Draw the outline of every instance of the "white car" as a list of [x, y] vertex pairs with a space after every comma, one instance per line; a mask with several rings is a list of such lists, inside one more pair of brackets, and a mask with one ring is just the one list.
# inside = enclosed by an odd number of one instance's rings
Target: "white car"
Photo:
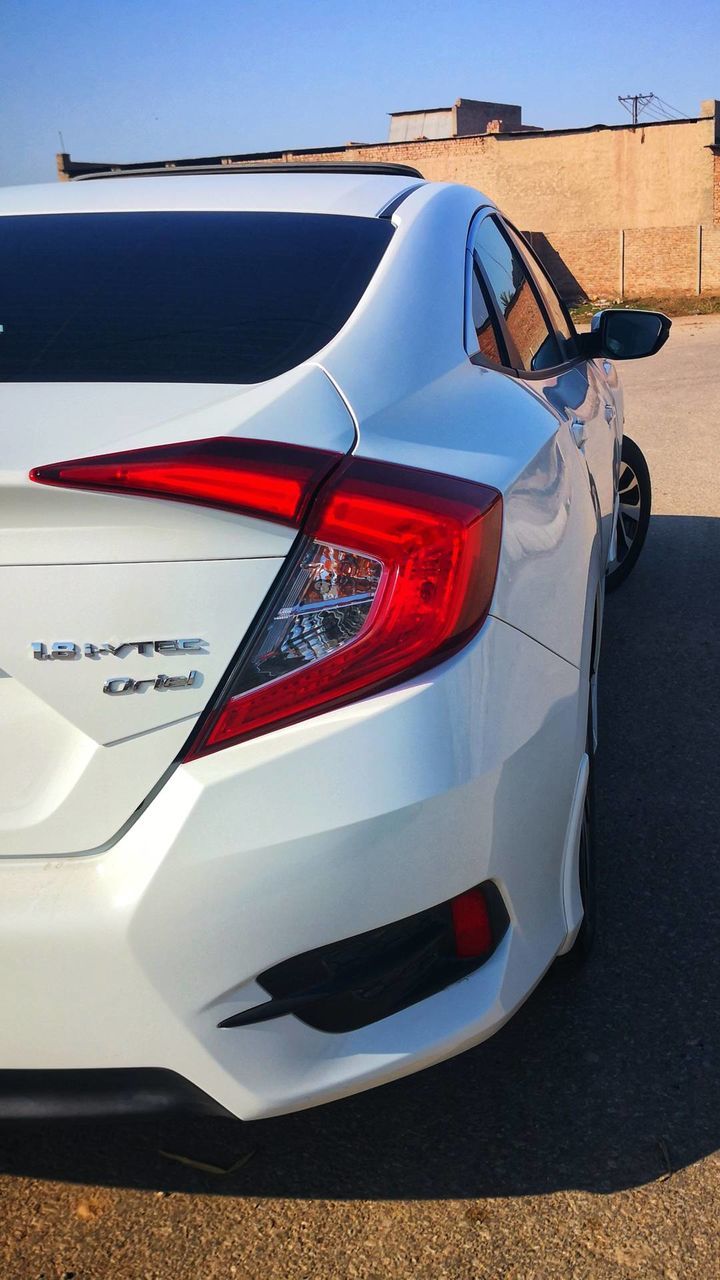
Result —
[[179, 1098], [251, 1119], [311, 1106], [403, 1075], [479, 1043], [509, 1019], [559, 954], [586, 949], [592, 930], [590, 783], [595, 734], [594, 699], [606, 570], [623, 577], [639, 551], [649, 515], [649, 480], [636, 453], [621, 473], [622, 399], [612, 359], [650, 354], [666, 340], [670, 321], [652, 312], [607, 311], [580, 337], [532, 250], [483, 195], [467, 186], [425, 182], [410, 169], [342, 166], [104, 177], [0, 191], [2, 420], [0, 706], [0, 1114], [164, 1107]]

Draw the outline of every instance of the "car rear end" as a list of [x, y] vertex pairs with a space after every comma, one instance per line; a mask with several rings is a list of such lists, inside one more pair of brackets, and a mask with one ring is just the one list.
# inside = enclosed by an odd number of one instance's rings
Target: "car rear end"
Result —
[[[402, 233], [378, 213], [401, 182], [359, 199], [287, 207], [287, 199], [207, 200], [205, 182], [183, 178], [183, 194], [164, 209], [166, 183], [96, 183], [60, 206], [10, 196], [0, 227], [7, 272], [0, 365], [3, 383], [0, 568], [4, 605], [0, 657], [0, 952], [3, 966], [1, 1071], [172, 1071], [233, 1113], [248, 1118], [312, 1104], [399, 1075], [471, 1044], [501, 1025], [540, 974], [564, 935], [561, 907], [546, 883], [550, 852], [527, 871], [526, 805], [517, 806], [513, 777], [541, 790], [548, 750], [561, 756], [573, 714], [574, 669], [490, 613], [501, 542], [503, 501], [497, 487], [411, 465], [361, 457], [356, 417], [322, 358], [391, 267]], [[540, 848], [563, 846], [565, 814], [547, 813]], [[522, 708], [506, 702], [522, 669]], [[525, 903], [528, 919], [545, 918], [545, 931], [523, 930]], [[549, 703], [561, 709], [540, 734]]]

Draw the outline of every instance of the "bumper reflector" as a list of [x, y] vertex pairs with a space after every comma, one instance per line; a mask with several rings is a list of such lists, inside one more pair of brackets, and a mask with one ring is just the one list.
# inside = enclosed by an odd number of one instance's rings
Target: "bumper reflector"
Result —
[[460, 958], [483, 957], [492, 949], [492, 931], [486, 899], [481, 889], [475, 888], [451, 900], [451, 906], [456, 955]]
[[498, 888], [489, 880], [454, 899], [400, 921], [316, 949], [288, 959], [258, 975], [257, 981], [271, 995], [271, 1000], [228, 1017], [218, 1024], [220, 1028], [244, 1027], [291, 1014], [313, 1028], [327, 1032], [348, 1032], [387, 1017], [441, 990], [476, 970], [492, 955], [506, 931], [510, 919]]

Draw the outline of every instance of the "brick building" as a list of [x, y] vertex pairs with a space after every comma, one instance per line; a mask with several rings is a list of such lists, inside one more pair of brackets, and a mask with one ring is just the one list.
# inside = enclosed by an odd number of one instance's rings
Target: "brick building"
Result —
[[[390, 140], [380, 143], [145, 162], [139, 165], [77, 162], [64, 152], [57, 157], [61, 180], [103, 170], [259, 163], [331, 161], [402, 162], [416, 167], [430, 180], [463, 182], [483, 190], [529, 236], [566, 295], [614, 298], [655, 292], [720, 294], [720, 102], [703, 101], [698, 117], [672, 121], [547, 131], [523, 125], [520, 106], [460, 99], [452, 107], [391, 114]], [[448, 128], [449, 136], [434, 136]]]
[[389, 143], [444, 139], [492, 133], [527, 132], [539, 131], [536, 126], [524, 125], [522, 121], [522, 109], [519, 105], [459, 98], [452, 107], [428, 108], [417, 111], [403, 111], [390, 113], [390, 125], [388, 139]]

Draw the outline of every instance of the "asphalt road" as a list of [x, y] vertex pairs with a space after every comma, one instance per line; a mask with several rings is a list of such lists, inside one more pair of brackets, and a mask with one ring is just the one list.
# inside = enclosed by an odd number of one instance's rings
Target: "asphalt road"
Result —
[[[627, 429], [647, 452], [654, 483], [655, 510], [644, 555], [631, 579], [608, 602], [601, 670], [598, 824], [602, 936], [591, 963], [573, 982], [551, 973], [517, 1017], [494, 1040], [461, 1057], [398, 1084], [302, 1115], [249, 1125], [194, 1119], [109, 1124], [0, 1126], [0, 1276], [9, 1280], [103, 1280], [107, 1277], [297, 1280], [319, 1277], [533, 1280], [720, 1277], [720, 1094], [720, 952], [718, 636], [720, 624], [720, 318], [679, 322], [659, 358], [626, 367]], [[252, 1150], [252, 1159], [230, 1176], [203, 1174], [162, 1158], [161, 1148], [226, 1166]]]

